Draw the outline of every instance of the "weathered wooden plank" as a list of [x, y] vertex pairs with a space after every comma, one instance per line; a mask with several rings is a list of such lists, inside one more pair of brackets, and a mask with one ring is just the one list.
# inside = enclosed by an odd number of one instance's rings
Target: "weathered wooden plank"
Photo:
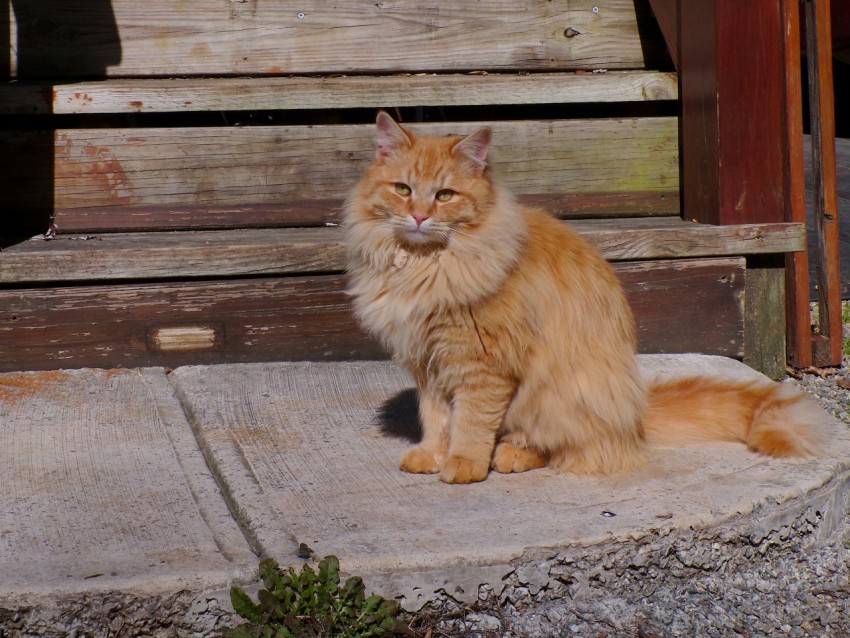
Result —
[[[781, 0], [781, 7], [784, 27], [783, 46], [785, 73], [785, 106], [784, 111], [786, 134], [784, 138], [786, 160], [784, 175], [786, 196], [785, 201], [785, 221], [803, 223], [807, 221], [804, 174], [803, 124], [802, 105], [802, 79], [800, 55], [800, 4], [795, 0]], [[812, 363], [811, 325], [811, 313], [809, 305], [809, 258], [806, 250], [787, 255], [785, 260], [786, 320], [786, 351], [789, 363], [799, 368], [809, 367]]]
[[814, 218], [817, 242], [818, 305], [819, 309], [818, 336], [823, 340], [814, 344], [814, 364], [823, 367], [841, 365], [843, 357], [843, 335], [841, 311], [841, 287], [839, 226], [836, 178], [835, 117], [833, 86], [830, 6], [827, 0], [813, 0], [806, 3], [807, 45], [812, 147], [812, 170], [814, 178]]
[[0, 85], [0, 114], [69, 114], [174, 112], [397, 107], [653, 101], [677, 99], [677, 74], [651, 71], [612, 71], [605, 73], [582, 73], [492, 74], [409, 74], [385, 76], [142, 79], [118, 79], [61, 84], [47, 83], [13, 83]]
[[[74, 281], [167, 279], [282, 274], [341, 271], [345, 268], [345, 251], [340, 228], [307, 228], [275, 231], [256, 229], [220, 232], [216, 231], [112, 234], [93, 237], [63, 237], [48, 241], [34, 239], [4, 250], [0, 255], [0, 281], [13, 282], [42, 281]], [[30, 276], [23, 272], [31, 267]]]
[[[446, 0], [362, 2], [347, 0], [332, 3], [298, 0], [263, 2], [259, 0], [117, 0], [94, 2], [87, 0], [44, 0], [14, 3], [13, 32], [17, 33], [18, 45], [11, 47], [11, 71], [16, 77], [96, 77], [285, 74], [353, 72], [601, 68], [645, 68], [645, 59], [664, 44], [655, 32], [640, 33], [635, 0], [610, 0], [603, 5], [589, 0], [574, 0], [564, 3], [506, 0], [483, 0], [473, 3]], [[647, 12], [645, 0], [639, 0], [640, 11]]]
[[786, 374], [786, 362], [785, 265], [784, 260], [780, 255], [752, 257], [747, 263], [745, 294], [744, 349], [743, 362], [773, 379], [782, 379]]
[[[343, 200], [290, 200], [272, 204], [217, 205], [195, 206], [188, 205], [134, 206], [123, 208], [98, 207], [59, 209], [54, 212], [54, 228], [58, 234], [113, 232], [250, 228], [276, 228], [313, 226], [340, 223]], [[571, 193], [526, 194], [517, 196], [526, 205], [543, 208], [561, 219], [576, 219], [600, 217], [613, 218], [644, 216], [660, 217], [677, 215], [679, 211], [679, 192]]]
[[[373, 125], [337, 126], [274, 126], [254, 127], [58, 130], [53, 141], [36, 132], [3, 132], [0, 137], [0, 190], [6, 197], [8, 209], [25, 212], [43, 205], [43, 192], [54, 192], [54, 208], [98, 207], [273, 204], [285, 200], [342, 199], [374, 158]], [[568, 193], [667, 193], [678, 188], [678, 126], [676, 118], [637, 118], [617, 120], [505, 121], [488, 123], [494, 130], [493, 160], [503, 182], [519, 194]], [[410, 126], [412, 130], [437, 134], [471, 132], [480, 123], [445, 123]], [[31, 163], [43, 155], [45, 144], [55, 145], [53, 172], [37, 163], [40, 173], [32, 174]]]
[[212, 282], [125, 286], [105, 286], [0, 292], [0, 304], [5, 309], [0, 321], [0, 366], [1, 371], [70, 367], [116, 367], [144, 365], [176, 365], [182, 363], [216, 363], [286, 359], [323, 359], [380, 358], [384, 353], [356, 327], [340, 276], [312, 278], [262, 279], [234, 282]]
[[[317, 360], [382, 358], [385, 353], [354, 324], [341, 275], [244, 280], [233, 282], [208, 282], [54, 288], [0, 292], [0, 371], [78, 367], [108, 367], [154, 365], [173, 366], [189, 364], [276, 360]], [[695, 352], [739, 356], [742, 348], [740, 294], [743, 283], [743, 259], [723, 259], [616, 265], [636, 313], [641, 352]]]
[[745, 260], [741, 258], [625, 263], [613, 264], [623, 284], [636, 319], [639, 351], [643, 353], [673, 353], [696, 352], [741, 358], [743, 351], [743, 304], [745, 280]]
[[745, 224], [723, 227], [685, 222], [678, 218], [665, 218], [657, 219], [646, 218], [625, 221], [582, 220], [569, 223], [583, 234], [610, 260], [661, 259], [689, 257], [723, 256], [790, 252], [801, 250], [805, 242], [805, 230], [801, 224]]
[[[345, 268], [344, 234], [340, 227], [277, 230], [257, 229], [163, 233], [106, 234], [90, 237], [59, 237], [49, 241], [33, 239], [0, 252], [0, 283], [168, 279], [338, 272]], [[611, 261], [775, 253], [799, 250], [804, 243], [804, 228], [797, 224], [749, 225], [719, 227], [686, 223], [677, 218], [618, 220], [584, 220], [571, 223]]]

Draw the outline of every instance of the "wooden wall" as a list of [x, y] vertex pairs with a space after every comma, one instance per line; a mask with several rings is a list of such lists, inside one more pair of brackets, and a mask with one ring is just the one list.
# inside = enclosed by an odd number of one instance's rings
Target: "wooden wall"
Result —
[[647, 3], [628, 0], [591, 1], [481, 0], [470, 2], [439, 0], [384, 0], [377, 2], [296, 0], [13, 0], [12, 33], [16, 34], [17, 46], [11, 48], [10, 74], [14, 77], [78, 78], [87, 76], [146, 77], [306, 74], [317, 73], [392, 73], [416, 71], [520, 71], [646, 68], [647, 59], [665, 55], [656, 27], [652, 37], [640, 32], [654, 27]]
[[[50, 138], [36, 132], [0, 131], [0, 140], [8, 151], [0, 160], [0, 191], [6, 192], [9, 209], [24, 215], [38, 207], [45, 189], [52, 189], [56, 224], [60, 232], [120, 229], [164, 229], [236, 226], [312, 224], [339, 221], [339, 203], [373, 158], [373, 125], [335, 126], [275, 126], [158, 128], [59, 129]], [[495, 131], [493, 155], [501, 179], [518, 194], [552, 197], [547, 206], [564, 216], [580, 216], [592, 201], [591, 215], [607, 202], [612, 214], [628, 214], [640, 207], [645, 214], [675, 214], [678, 210], [677, 122], [674, 117], [608, 120], [525, 121], [488, 123]], [[446, 123], [412, 128], [427, 133], [469, 132], [481, 123]], [[54, 156], [51, 174], [32, 175], [30, 170], [46, 152]]]

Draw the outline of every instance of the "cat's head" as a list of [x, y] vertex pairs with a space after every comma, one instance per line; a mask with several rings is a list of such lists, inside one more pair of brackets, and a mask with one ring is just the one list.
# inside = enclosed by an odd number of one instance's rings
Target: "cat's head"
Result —
[[398, 242], [411, 247], [438, 247], [448, 245], [453, 235], [475, 233], [478, 226], [484, 222], [493, 198], [493, 187], [487, 170], [487, 155], [491, 139], [490, 128], [481, 128], [464, 137], [457, 136], [441, 137], [417, 136], [401, 127], [386, 113], [380, 112], [377, 119], [377, 139], [375, 160], [358, 188], [359, 211], [384, 230], [391, 232]]

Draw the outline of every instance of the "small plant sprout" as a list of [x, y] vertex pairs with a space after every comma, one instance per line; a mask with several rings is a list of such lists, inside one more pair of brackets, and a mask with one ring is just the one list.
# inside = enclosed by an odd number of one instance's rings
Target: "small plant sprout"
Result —
[[248, 622], [225, 632], [224, 638], [368, 638], [384, 636], [409, 636], [413, 633], [398, 617], [401, 607], [397, 601], [385, 599], [378, 595], [366, 596], [364, 583], [360, 577], [351, 577], [340, 587], [339, 560], [334, 556], [328, 556], [319, 562], [317, 571], [305, 564], [299, 574], [293, 567], [283, 571], [273, 559], [265, 559], [260, 563], [259, 574], [265, 587], [258, 591], [258, 604], [241, 588], [233, 586], [230, 592], [233, 609]]

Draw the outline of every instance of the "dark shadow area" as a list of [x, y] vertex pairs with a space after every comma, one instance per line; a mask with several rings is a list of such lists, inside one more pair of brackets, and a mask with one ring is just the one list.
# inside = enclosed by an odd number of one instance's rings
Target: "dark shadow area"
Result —
[[[850, 64], [836, 57], [833, 61], [833, 80], [835, 112], [835, 124], [836, 138], [850, 138]], [[804, 132], [810, 134], [811, 122], [810, 105], [808, 85], [808, 70], [805, 58], [802, 63], [803, 108]], [[846, 50], [846, 57], [850, 60], [850, 45]]]
[[[35, 81], [48, 84], [42, 87], [45, 101], [52, 105], [52, 87], [58, 84], [87, 79], [101, 79], [106, 77], [107, 69], [121, 62], [121, 46], [117, 24], [110, 0], [10, 0], [16, 27], [16, 40], [12, 41], [12, 27], [8, 7], [0, 12], [0, 44], [6, 47], [0, 57], [0, 81], [25, 88], [27, 82]], [[55, 174], [54, 153], [56, 124], [50, 114], [33, 120], [28, 127], [3, 128], [0, 155], [0, 247], [49, 230], [54, 209]]]
[[[841, 279], [840, 292], [842, 300], [850, 299], [850, 5], [846, 6], [832, 0], [833, 53], [832, 65], [836, 144], [836, 168], [837, 204], [839, 220], [839, 243]], [[812, 212], [814, 207], [813, 200], [812, 149], [808, 138], [805, 142], [807, 211], [807, 237], [809, 254], [810, 300], [817, 301], [817, 242], [814, 216]], [[809, 71], [806, 57], [801, 64], [802, 72], [804, 133], [811, 134], [811, 120], [809, 86]], [[805, 29], [805, 16], [801, 15], [801, 24]]]
[[418, 400], [415, 388], [410, 388], [401, 392], [384, 402], [379, 412], [379, 425], [383, 433], [388, 436], [406, 440], [412, 443], [420, 442], [422, 436], [418, 413]]
[[669, 52], [657, 19], [653, 13], [648, 0], [635, 0], [634, 5], [638, 31], [645, 67], [650, 70], [671, 71], [675, 70], [672, 57]]

